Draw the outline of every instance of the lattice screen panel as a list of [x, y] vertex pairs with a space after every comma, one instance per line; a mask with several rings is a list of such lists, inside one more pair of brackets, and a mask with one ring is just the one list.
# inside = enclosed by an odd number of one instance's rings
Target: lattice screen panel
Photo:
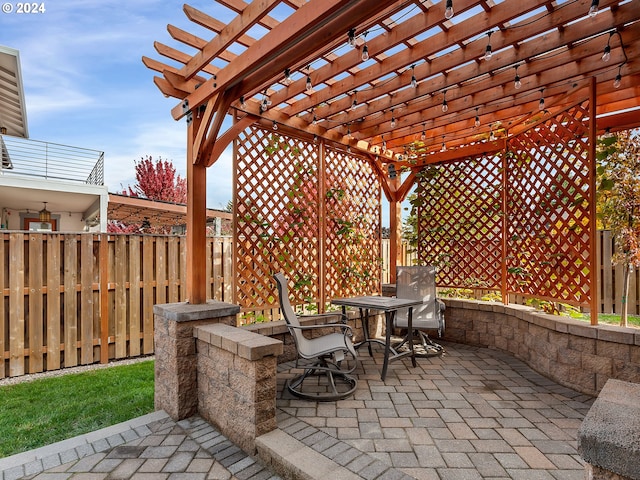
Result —
[[266, 130], [251, 127], [242, 133], [236, 142], [236, 192], [234, 207], [237, 218], [236, 273], [236, 302], [243, 307], [260, 309], [278, 304], [272, 275], [280, 271], [285, 272], [295, 286], [289, 291], [295, 304], [318, 298], [318, 257], [319, 253], [318, 198], [318, 156], [313, 145]]
[[574, 304], [589, 304], [590, 242], [589, 203], [591, 199], [589, 184], [589, 150], [586, 124], [581, 121], [588, 116], [588, 103], [574, 107], [509, 140], [509, 186], [507, 204], [508, 211], [507, 284], [510, 292], [545, 298], [550, 298]]
[[325, 158], [326, 179], [325, 212], [325, 291], [328, 298], [379, 293], [381, 288], [381, 243], [380, 220], [381, 211], [380, 186], [377, 176], [365, 159], [346, 155], [342, 152], [327, 148]]
[[433, 264], [438, 266], [438, 285], [459, 288], [499, 289], [501, 284], [502, 232], [503, 225], [502, 204], [502, 160], [498, 157], [485, 157], [429, 167], [420, 173], [417, 184], [418, 246], [418, 256], [422, 264]]
[[[325, 172], [320, 171], [319, 146], [263, 129], [252, 127], [245, 130], [236, 141], [236, 192], [234, 207], [237, 219], [236, 272], [236, 302], [246, 309], [260, 310], [278, 305], [272, 275], [281, 270], [291, 279], [290, 292], [294, 304], [316, 303], [324, 298], [380, 292], [381, 271], [380, 210], [380, 187], [378, 179], [366, 160], [326, 148]], [[325, 276], [320, 278], [320, 258], [325, 258]], [[325, 253], [319, 250], [324, 243]]]

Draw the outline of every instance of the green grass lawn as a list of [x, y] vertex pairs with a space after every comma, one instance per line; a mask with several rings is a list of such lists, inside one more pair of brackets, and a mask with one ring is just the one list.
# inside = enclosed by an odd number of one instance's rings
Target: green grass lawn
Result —
[[[620, 325], [620, 315], [612, 314], [604, 314], [600, 313], [598, 316], [598, 320], [599, 324], [608, 324], [618, 326]], [[640, 316], [628, 315], [627, 322], [629, 327], [640, 327]], [[583, 315], [583, 320], [590, 321], [590, 315]]]
[[145, 361], [137, 363], [98, 369], [86, 372], [39, 379], [34, 381], [0, 387], [0, 457], [8, 456], [96, 430], [152, 412], [154, 408], [154, 361]]

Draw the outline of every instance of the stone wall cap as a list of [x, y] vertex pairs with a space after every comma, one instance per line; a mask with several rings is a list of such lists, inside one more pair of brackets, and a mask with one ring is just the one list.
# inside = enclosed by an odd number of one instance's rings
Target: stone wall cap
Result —
[[240, 306], [233, 304], [210, 299], [206, 304], [190, 304], [186, 302], [172, 303], [154, 305], [153, 310], [154, 314], [161, 316], [168, 320], [178, 322], [184, 322], [225, 317], [233, 315], [237, 315], [240, 311]]
[[622, 476], [632, 479], [640, 479], [640, 384], [631, 383], [613, 379], [609, 379], [587, 414], [578, 431], [578, 450], [586, 462]]
[[[209, 335], [210, 343], [214, 345], [222, 345], [221, 348], [229, 350], [243, 358], [254, 361], [267, 356], [277, 356], [283, 353], [283, 343], [279, 340], [258, 334], [242, 328], [230, 326], [225, 324], [207, 324], [209, 325], [199, 326], [194, 329], [194, 335], [201, 339], [205, 339], [207, 334]], [[224, 348], [228, 344], [233, 344], [234, 349]]]

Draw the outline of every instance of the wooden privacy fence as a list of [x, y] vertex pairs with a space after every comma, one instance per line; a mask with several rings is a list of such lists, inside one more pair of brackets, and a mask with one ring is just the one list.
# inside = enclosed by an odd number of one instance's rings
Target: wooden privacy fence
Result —
[[[0, 290], [2, 297], [0, 304], [0, 351], [3, 361], [0, 367], [0, 378], [153, 353], [153, 304], [184, 301], [185, 256], [184, 237], [75, 234], [46, 234], [15, 232], [0, 234], [0, 257], [3, 265], [0, 277]], [[207, 261], [208, 298], [232, 302], [234, 285], [232, 270], [232, 243], [230, 238], [208, 238]], [[619, 286], [622, 280], [622, 268], [612, 268], [610, 259], [615, 250], [610, 233], [605, 231], [598, 234], [600, 312], [620, 312]], [[629, 313], [640, 315], [640, 275], [635, 271], [632, 275], [629, 300]], [[389, 240], [382, 240], [382, 283], [389, 283]], [[415, 255], [406, 245], [402, 248], [404, 265], [414, 264]]]
[[[0, 257], [3, 261], [0, 289], [2, 293], [0, 343], [3, 362], [0, 369], [0, 378], [44, 371], [153, 353], [153, 304], [184, 301], [185, 256], [184, 237], [76, 234], [49, 234], [14, 232], [1, 234]], [[231, 240], [227, 238], [208, 238], [207, 265], [208, 298], [232, 301], [231, 271], [232, 259]]]

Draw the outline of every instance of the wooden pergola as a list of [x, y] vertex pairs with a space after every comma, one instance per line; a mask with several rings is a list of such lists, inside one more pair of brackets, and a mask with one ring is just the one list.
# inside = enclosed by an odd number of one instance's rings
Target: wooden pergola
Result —
[[[401, 222], [400, 207], [424, 167], [503, 151], [509, 139], [547, 118], [555, 117], [582, 99], [588, 99], [588, 110], [580, 119], [587, 127], [590, 158], [593, 163], [596, 134], [640, 126], [640, 5], [637, 0], [526, 0], [518, 2], [485, 0], [257, 0], [217, 0], [208, 13], [185, 4], [183, 10], [200, 36], [168, 24], [168, 33], [182, 48], [175, 48], [157, 41], [154, 46], [164, 61], [143, 57], [144, 65], [160, 74], [153, 80], [163, 94], [179, 100], [171, 112], [175, 120], [186, 119], [188, 127], [187, 293], [190, 303], [205, 303], [204, 263], [206, 206], [205, 202], [206, 170], [241, 132], [251, 125], [287, 132], [355, 152], [368, 158], [379, 178], [391, 211], [392, 260], [400, 240]], [[227, 25], [217, 19], [224, 10], [236, 14]], [[222, 132], [223, 122], [230, 114], [234, 125]]]

